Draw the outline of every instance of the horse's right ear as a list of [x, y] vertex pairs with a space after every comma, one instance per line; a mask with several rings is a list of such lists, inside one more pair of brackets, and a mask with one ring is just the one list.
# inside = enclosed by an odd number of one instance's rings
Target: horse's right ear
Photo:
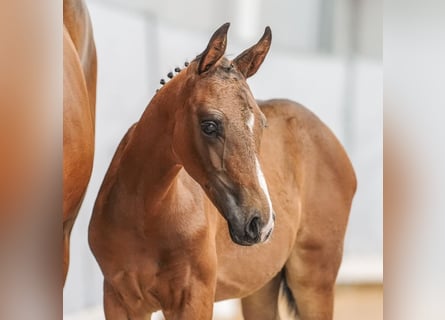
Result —
[[270, 27], [266, 27], [263, 35], [258, 43], [246, 50], [233, 60], [233, 63], [238, 69], [245, 77], [246, 79], [254, 75], [264, 60], [269, 50], [271, 44], [272, 36]]
[[226, 49], [227, 39], [227, 33], [230, 23], [226, 23], [219, 28], [219, 29], [215, 31], [210, 40], [205, 51], [198, 56], [199, 59], [198, 72], [200, 74], [210, 69], [224, 54]]

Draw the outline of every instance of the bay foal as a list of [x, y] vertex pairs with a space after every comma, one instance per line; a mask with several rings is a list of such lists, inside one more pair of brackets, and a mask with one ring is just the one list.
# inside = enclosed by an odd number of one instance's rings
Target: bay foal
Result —
[[90, 246], [104, 274], [104, 307], [107, 320], [148, 319], [154, 311], [161, 309], [167, 319], [212, 319], [213, 301], [241, 297], [245, 320], [279, 319], [278, 302], [280, 287], [286, 290], [291, 301], [295, 299], [301, 320], [332, 319], [334, 285], [342, 254], [343, 239], [356, 183], [354, 172], [345, 151], [327, 127], [308, 110], [291, 101], [275, 100], [256, 103], [245, 80], [257, 72], [271, 45], [271, 32], [268, 27], [259, 42], [229, 62], [224, 55], [229, 24], [225, 24], [214, 33], [205, 51], [163, 87], [155, 95], [138, 122], [131, 127], [117, 149], [98, 195], [89, 229]]

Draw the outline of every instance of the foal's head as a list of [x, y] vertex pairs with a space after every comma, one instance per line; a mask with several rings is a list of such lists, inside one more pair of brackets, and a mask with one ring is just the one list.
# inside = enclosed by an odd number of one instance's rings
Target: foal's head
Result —
[[233, 60], [229, 60], [224, 57], [229, 23], [219, 28], [211, 38], [207, 47], [178, 77], [183, 80], [181, 105], [176, 108], [173, 142], [173, 150], [183, 167], [202, 187], [211, 200], [228, 222], [231, 237], [234, 242], [243, 245], [250, 245], [268, 240], [274, 226], [274, 215], [267, 187], [258, 158], [262, 131], [266, 124], [266, 119], [257, 104], [245, 80], [257, 72], [268, 51], [271, 43], [271, 32], [269, 26], [257, 44], [246, 50]]

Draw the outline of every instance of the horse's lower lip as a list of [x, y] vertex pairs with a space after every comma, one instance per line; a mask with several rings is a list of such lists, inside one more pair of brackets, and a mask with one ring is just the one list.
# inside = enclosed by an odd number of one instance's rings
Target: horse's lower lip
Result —
[[235, 234], [229, 224], [229, 233], [232, 241], [237, 244], [239, 245], [246, 246], [251, 246], [261, 242], [259, 236], [258, 239], [252, 240], [248, 240], [241, 238], [240, 238]]
[[237, 244], [239, 245], [246, 246], [251, 246], [256, 244], [259, 242], [252, 242], [245, 240], [236, 239], [232, 237], [232, 241]]

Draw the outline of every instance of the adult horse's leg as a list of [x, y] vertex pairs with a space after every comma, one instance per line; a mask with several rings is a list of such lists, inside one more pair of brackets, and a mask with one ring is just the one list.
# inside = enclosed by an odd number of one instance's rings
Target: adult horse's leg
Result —
[[243, 315], [245, 320], [280, 320], [280, 317], [278, 309], [278, 300], [282, 276], [281, 272], [276, 276], [268, 283], [263, 287], [254, 293], [249, 296], [242, 299], [241, 301], [242, 305], [242, 309]]
[[71, 231], [73, 227], [74, 221], [74, 219], [67, 219], [69, 220], [63, 222], [63, 275], [63, 284], [65, 283], [68, 271], [69, 266], [70, 244], [70, 237]]

